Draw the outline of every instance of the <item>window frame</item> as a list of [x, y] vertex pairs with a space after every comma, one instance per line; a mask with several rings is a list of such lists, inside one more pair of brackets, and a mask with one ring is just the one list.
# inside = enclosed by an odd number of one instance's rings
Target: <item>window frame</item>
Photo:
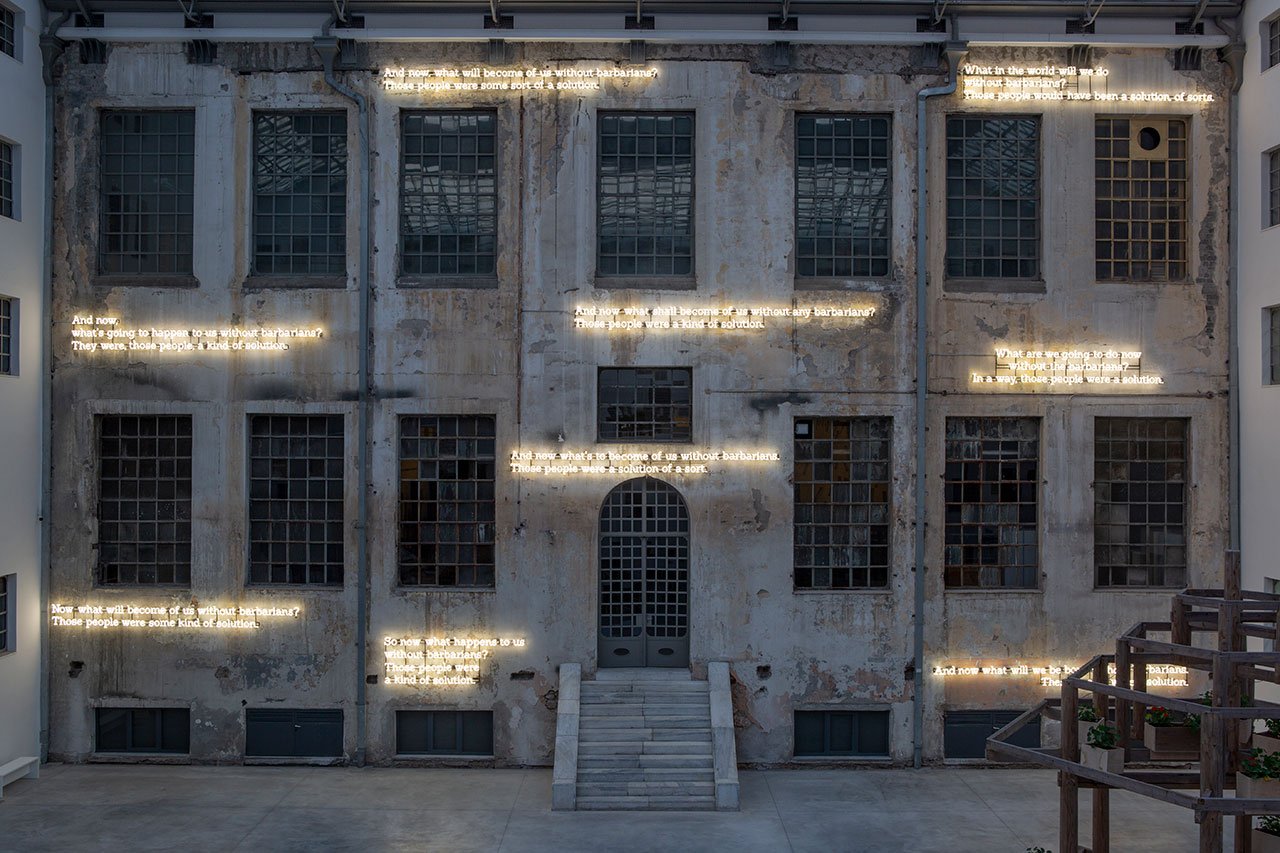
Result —
[[16, 573], [0, 574], [0, 657], [13, 653], [17, 650], [17, 581], [18, 577]]
[[[879, 594], [892, 593], [894, 577], [894, 521], [896, 508], [894, 498], [894, 418], [890, 415], [798, 415], [793, 417], [792, 458], [792, 474], [790, 479], [792, 486], [792, 591], [796, 594]], [[841, 586], [802, 586], [798, 584], [796, 550], [802, 546], [798, 541], [801, 524], [795, 518], [798, 507], [796, 467], [799, 455], [795, 449], [800, 437], [795, 434], [800, 422], [805, 421], [811, 423], [819, 420], [858, 422], [880, 421], [885, 424], [887, 454], [883, 460], [849, 458], [850, 465], [861, 461], [867, 464], [883, 461], [887, 468], [887, 475], [884, 481], [849, 479], [848, 485], [864, 485], [871, 487], [882, 482], [886, 491], [885, 507], [887, 516], [883, 525], [874, 524], [869, 520], [864, 524], [851, 521], [842, 523], [830, 522], [824, 525], [814, 522], [805, 522], [805, 526], [834, 528], [841, 526], [852, 529], [861, 525], [868, 529], [868, 541], [872, 527], [885, 527], [885, 583], [881, 585], [874, 584]], [[843, 505], [851, 509], [856, 506], [872, 507], [879, 503], [868, 500], [864, 503], [849, 501]], [[868, 564], [866, 568], [868, 581], [872, 580], [872, 573], [881, 566]], [[859, 441], [880, 441], [876, 438], [863, 439], [850, 437], [850, 446]], [[869, 540], [866, 546], [849, 543], [850, 548], [873, 548]], [[832, 508], [839, 505], [833, 499], [825, 505]], [[808, 505], [815, 507], [821, 505], [814, 501]], [[849, 567], [852, 580], [854, 567]], [[822, 482], [816, 478], [808, 483]], [[837, 481], [832, 479], [829, 484], [836, 485]], [[811, 436], [808, 441], [818, 441]]]
[[24, 61], [23, 40], [23, 35], [25, 27], [25, 11], [4, 0], [0, 0], [0, 12], [6, 11], [11, 15], [12, 27], [12, 51], [4, 48], [4, 41], [0, 39], [0, 56], [6, 56], [15, 61], [20, 63]]
[[[94, 248], [92, 283], [99, 286], [182, 287], [197, 287], [200, 283], [196, 275], [196, 250], [197, 216], [200, 201], [195, 178], [199, 165], [200, 152], [199, 111], [196, 106], [179, 102], [173, 106], [157, 107], [136, 107], [125, 104], [112, 104], [99, 107], [95, 112], [97, 124], [97, 161], [95, 167], [97, 213], [93, 225], [96, 244]], [[113, 114], [134, 115], [190, 113], [192, 117], [192, 174], [191, 178], [192, 222], [191, 269], [187, 271], [139, 272], [118, 272], [105, 270], [106, 245], [107, 195], [105, 175], [106, 137], [106, 117]]]
[[[859, 761], [880, 762], [891, 761], [893, 757], [893, 728], [894, 716], [892, 708], [884, 705], [868, 705], [858, 704], [835, 706], [821, 706], [801, 704], [792, 709], [792, 759], [800, 761]], [[797, 735], [801, 714], [822, 714], [824, 749], [820, 752], [800, 752]], [[873, 715], [883, 718], [885, 726], [885, 752], [859, 753], [857, 749], [863, 715]], [[853, 718], [852, 731], [853, 751], [834, 751], [830, 749], [833, 716], [848, 714]]]
[[[976, 594], [1038, 594], [1044, 592], [1044, 497], [1045, 481], [1044, 458], [1045, 447], [1044, 434], [1044, 417], [1040, 415], [1003, 414], [999, 415], [947, 413], [943, 420], [943, 486], [942, 555], [943, 585], [944, 593]], [[950, 462], [947, 452], [947, 422], [952, 419], [963, 420], [968, 419], [1014, 421], [1029, 420], [1035, 422], [1037, 447], [1035, 493], [1036, 519], [1034, 526], [1036, 534], [1036, 561], [1034, 569], [1035, 584], [1026, 586], [1014, 586], [952, 585], [947, 583], [946, 575], [949, 568], [946, 557], [947, 500], [946, 489], [949, 483], [945, 468]], [[977, 460], [958, 460], [963, 464], [976, 462], [983, 464]], [[962, 506], [970, 502], [960, 501]], [[1006, 503], [1000, 500], [996, 506]], [[987, 505], [983, 500], [978, 505]], [[981, 526], [987, 522], [976, 522]]]
[[1280, 226], [1280, 146], [1276, 146], [1262, 153], [1262, 168], [1263, 178], [1261, 182], [1262, 210], [1262, 229], [1265, 230]]
[[[495, 755], [495, 715], [491, 709], [453, 708], [399, 708], [394, 711], [393, 721], [394, 757], [400, 759], [428, 759], [438, 757], [483, 759], [493, 759]], [[438, 714], [456, 714], [455, 728], [455, 737], [456, 749], [441, 750], [429, 748], [423, 751], [404, 752], [401, 748], [401, 721], [408, 719], [408, 715], [420, 715], [425, 715], [426, 728], [425, 735], [428, 743], [432, 742]], [[488, 718], [489, 752], [475, 752], [467, 751], [462, 748], [465, 739], [464, 731], [468, 714]]]
[[[192, 754], [190, 747], [192, 730], [190, 708], [186, 706], [138, 706], [100, 705], [94, 707], [93, 734], [93, 754], [98, 755], [153, 755], [176, 756]], [[104, 749], [101, 744], [101, 717], [104, 712], [126, 712], [126, 746], [122, 749]], [[162, 749], [164, 734], [164, 722], [165, 712], [183, 712], [186, 716], [186, 749]], [[137, 748], [131, 745], [134, 728], [134, 713], [155, 714], [153, 728], [158, 746], [154, 748]]]
[[[16, 378], [20, 376], [21, 364], [20, 352], [21, 348], [21, 298], [0, 294], [0, 307], [5, 307], [8, 317], [0, 317], [0, 321], [7, 318], [9, 325], [8, 335], [0, 334], [0, 378]], [[7, 370], [4, 362], [7, 358]]]
[[[248, 273], [244, 282], [245, 289], [278, 287], [295, 288], [345, 288], [348, 280], [352, 248], [351, 242], [348, 238], [351, 225], [352, 157], [352, 130], [350, 112], [340, 105], [328, 105], [300, 108], [273, 108], [267, 104], [260, 104], [250, 109], [249, 130], [249, 152], [250, 166], [248, 179], [247, 252]], [[257, 119], [259, 115], [279, 115], [294, 116], [320, 114], [343, 117], [345, 125], [343, 136], [344, 154], [343, 231], [344, 247], [341, 272], [261, 272], [257, 270], [258, 166], [258, 134]]]
[[[1045, 171], [1044, 113], [1031, 113], [955, 111], [945, 114], [942, 128], [943, 162], [938, 179], [941, 183], [941, 195], [944, 207], [941, 218], [943, 223], [941, 262], [943, 291], [960, 292], [1042, 293], [1046, 290], [1045, 263], [1050, 254], [1045, 223], [1046, 176]], [[1036, 128], [1036, 232], [1035, 236], [1037, 273], [1033, 276], [952, 276], [947, 271], [949, 237], [946, 233], [947, 223], [946, 206], [950, 200], [946, 184], [948, 179], [946, 145], [949, 138], [948, 125], [953, 120], [1034, 120]]]
[[1263, 387], [1280, 386], [1280, 304], [1262, 308], [1262, 317], [1261, 340], [1263, 344], [1261, 371]]
[[[417, 108], [401, 107], [396, 112], [396, 140], [398, 154], [395, 190], [396, 207], [395, 256], [395, 286], [399, 288], [450, 289], [494, 289], [500, 286], [499, 272], [503, 256], [503, 176], [501, 137], [502, 119], [500, 109], [495, 105], [476, 105], [456, 108], [438, 107]], [[406, 272], [404, 261], [404, 190], [406, 150], [405, 141], [405, 120], [409, 115], [489, 115], [493, 117], [494, 159], [493, 175], [494, 185], [494, 272], [477, 274], [435, 274]]]
[[[21, 208], [22, 190], [22, 146], [17, 142], [7, 137], [0, 136], [0, 218], [6, 218], [15, 221], [22, 221]], [[3, 170], [7, 170], [9, 176], [7, 180], [3, 176]], [[4, 195], [7, 188], [8, 196]]]
[[[652, 366], [620, 365], [597, 366], [595, 389], [595, 442], [599, 444], [614, 445], [641, 444], [692, 445], [695, 440], [695, 418], [694, 407], [695, 394], [694, 369], [692, 365], [686, 366], [656, 365]], [[689, 378], [689, 438], [667, 438], [641, 437], [609, 438], [603, 437], [602, 426], [605, 422], [602, 417], [604, 406], [602, 402], [602, 377], [606, 370], [652, 371], [659, 370], [674, 370], [687, 371]]]
[[1280, 65], [1280, 13], [1275, 13], [1260, 22], [1261, 51], [1260, 49], [1261, 73], [1265, 72]]
[[[894, 202], [895, 180], [894, 116], [892, 112], [849, 112], [814, 110], [794, 110], [791, 115], [793, 152], [792, 161], [792, 228], [793, 250], [792, 276], [795, 290], [808, 290], [839, 289], [848, 283], [865, 282], [881, 282], [892, 280], [894, 276]], [[885, 274], [839, 276], [802, 276], [798, 270], [798, 248], [800, 239], [799, 194], [800, 169], [799, 140], [799, 121], [805, 118], [838, 118], [878, 120], [883, 119], [887, 124], [886, 174], [884, 195], [887, 250]]]
[[[592, 248], [592, 273], [594, 288], [605, 289], [695, 290], [697, 286], [699, 255], [697, 245], [699, 229], [698, 224], [698, 140], [699, 126], [696, 109], [664, 108], [655, 106], [647, 109], [597, 109], [594, 114], [593, 155], [592, 166], [594, 173], [593, 189]], [[691, 121], [690, 142], [690, 163], [691, 169], [689, 198], [690, 220], [690, 272], [675, 274], [620, 274], [604, 273], [600, 270], [602, 154], [601, 137], [601, 119], [609, 116], [623, 116], [686, 117]]]
[[[1091, 472], [1090, 490], [1093, 495], [1092, 538], [1092, 562], [1093, 567], [1092, 590], [1096, 592], [1116, 593], [1133, 592], [1140, 593], [1165, 592], [1187, 588], [1191, 582], [1192, 562], [1190, 558], [1193, 528], [1191, 521], [1194, 477], [1192, 452], [1193, 448], [1192, 418], [1186, 414], [1162, 415], [1131, 415], [1121, 414], [1098, 414], [1093, 417], [1093, 434], [1091, 460], [1096, 469], [1099, 422], [1103, 420], [1130, 421], [1180, 421], [1183, 425], [1184, 459], [1182, 513], [1182, 546], [1185, 561], [1181, 567], [1184, 576], [1181, 583], [1156, 585], [1150, 584], [1100, 584], [1101, 568], [1096, 554], [1099, 547], [1097, 515], [1100, 500], [1096, 470]], [[1136, 481], [1146, 484], [1157, 482], [1153, 480]], [[1167, 485], [1168, 480], [1158, 481]], [[1139, 505], [1151, 506], [1150, 502]]]

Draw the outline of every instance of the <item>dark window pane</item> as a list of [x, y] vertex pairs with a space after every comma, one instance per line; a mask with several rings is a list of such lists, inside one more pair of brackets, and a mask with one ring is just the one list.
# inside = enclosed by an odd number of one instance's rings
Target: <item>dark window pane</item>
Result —
[[598, 376], [598, 409], [597, 418], [598, 440], [604, 442], [688, 442], [692, 440], [692, 368], [602, 368]]
[[[14, 146], [7, 142], [0, 141], [0, 216], [11, 218], [15, 217], [15, 200], [16, 196], [15, 183], [17, 176], [15, 172], [15, 153]], [[0, 13], [6, 7], [0, 6]], [[0, 27], [0, 35], [2, 35], [2, 27]]]
[[396, 753], [402, 755], [459, 755], [493, 755], [493, 716], [491, 711], [437, 711], [396, 711]]
[[14, 375], [16, 366], [17, 309], [18, 301], [8, 297], [0, 297], [0, 375]]
[[96, 710], [96, 731], [95, 748], [97, 752], [148, 752], [189, 753], [190, 733], [190, 713], [188, 709], [100, 708]]
[[889, 711], [813, 710], [815, 711], [794, 711], [795, 756], [889, 756]]

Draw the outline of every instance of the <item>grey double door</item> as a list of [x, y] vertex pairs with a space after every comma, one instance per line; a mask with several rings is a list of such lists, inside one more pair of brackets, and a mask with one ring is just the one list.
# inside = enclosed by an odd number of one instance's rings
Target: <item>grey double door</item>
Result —
[[669, 484], [652, 478], [639, 478], [622, 483], [610, 492], [601, 509], [599, 525], [599, 608], [598, 657], [600, 667], [686, 667], [689, 662], [689, 511], [680, 493]]

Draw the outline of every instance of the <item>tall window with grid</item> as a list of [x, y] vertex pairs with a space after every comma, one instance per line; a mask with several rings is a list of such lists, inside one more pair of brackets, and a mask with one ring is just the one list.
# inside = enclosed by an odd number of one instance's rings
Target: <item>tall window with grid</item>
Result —
[[0, 576], [0, 655], [13, 650], [12, 641], [11, 625], [13, 608], [11, 604], [11, 599], [14, 575]]
[[600, 113], [598, 119], [597, 224], [597, 273], [602, 276], [692, 276], [693, 270], [694, 190], [694, 117], [692, 113]]
[[1268, 194], [1268, 213], [1267, 218], [1268, 226], [1280, 225], [1280, 147], [1269, 152], [1267, 162], [1268, 180], [1267, 184]]
[[945, 584], [952, 588], [1010, 588], [1035, 589], [1038, 585], [1039, 418], [955, 417], [946, 419], [945, 458]]
[[1172, 418], [1096, 418], [1095, 423], [1095, 559], [1098, 587], [1182, 587], [1186, 581], [1186, 533], [1185, 518], [1188, 453], [1187, 420]]
[[254, 272], [258, 275], [342, 275], [346, 269], [347, 118], [345, 112], [258, 112], [254, 114]]
[[255, 415], [250, 417], [249, 576], [250, 583], [336, 585], [343, 584], [344, 550], [344, 424], [342, 415]]
[[188, 416], [112, 415], [99, 418], [99, 474], [97, 582], [104, 585], [186, 585], [190, 583], [192, 498], [192, 419]]
[[1037, 278], [1040, 274], [1040, 123], [1037, 116], [991, 117], [955, 116], [946, 119], [946, 234], [945, 273], [951, 278]]
[[1280, 306], [1274, 306], [1265, 309], [1268, 333], [1267, 337], [1268, 351], [1268, 374], [1267, 383], [1273, 385], [1280, 385]]
[[400, 509], [399, 572], [402, 585], [453, 587], [493, 587], [495, 583], [495, 418], [491, 416], [407, 416], [400, 419]]
[[1140, 119], [1106, 117], [1095, 121], [1095, 183], [1096, 277], [1103, 281], [1177, 281], [1187, 276], [1188, 144], [1185, 120], [1162, 120], [1149, 126]]
[[9, 376], [16, 375], [16, 312], [17, 300], [9, 297], [0, 296], [0, 376]]
[[827, 115], [799, 115], [796, 119], [796, 273], [799, 278], [887, 276], [889, 270], [890, 186], [890, 120], [889, 116]]
[[496, 113], [492, 111], [447, 112], [405, 112], [402, 116], [400, 222], [401, 273], [408, 276], [441, 277], [491, 277], [495, 275], [497, 246]]
[[15, 148], [11, 143], [0, 140], [0, 216], [8, 218], [15, 218], [16, 197]]
[[16, 59], [18, 42], [17, 21], [17, 13], [11, 8], [0, 2], [0, 52]]
[[882, 588], [888, 586], [890, 511], [890, 418], [803, 418], [794, 422], [794, 582], [797, 589], [833, 589]]
[[692, 368], [601, 368], [598, 377], [598, 409], [597, 418], [598, 440], [604, 442], [688, 442], [692, 440]]
[[1274, 67], [1280, 63], [1280, 17], [1275, 17], [1266, 23], [1267, 43], [1266, 68]]
[[101, 216], [98, 271], [104, 274], [153, 274], [190, 275], [192, 271], [194, 180], [194, 111], [108, 112], [101, 113]]

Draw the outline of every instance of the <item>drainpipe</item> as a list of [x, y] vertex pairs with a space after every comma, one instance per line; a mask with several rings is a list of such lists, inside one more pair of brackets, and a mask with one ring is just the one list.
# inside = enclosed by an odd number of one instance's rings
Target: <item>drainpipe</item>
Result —
[[357, 532], [357, 622], [356, 746], [355, 765], [364, 766], [367, 740], [366, 686], [369, 559], [368, 552], [368, 494], [371, 487], [369, 441], [372, 399], [370, 372], [371, 246], [373, 165], [370, 144], [371, 137], [369, 104], [365, 96], [340, 82], [334, 74], [334, 63], [339, 49], [337, 39], [328, 33], [332, 22], [324, 27], [324, 34], [314, 39], [313, 44], [323, 63], [325, 82], [336, 92], [355, 103], [359, 114], [358, 130], [363, 172], [359, 195], [360, 226], [359, 284], [361, 295], [359, 306], [359, 386], [357, 480], [359, 484]]
[[927, 240], [928, 236], [927, 193], [927, 135], [926, 106], [928, 98], [953, 94], [956, 90], [959, 63], [967, 51], [967, 42], [952, 40], [945, 44], [944, 53], [948, 68], [945, 85], [921, 89], [917, 96], [917, 156], [916, 277], [916, 407], [916, 486], [914, 551], [915, 555], [914, 584], [913, 767], [922, 768], [922, 748], [924, 705], [924, 685], [925, 541], [927, 466], [926, 441], [927, 437], [926, 413], [928, 388], [927, 341], [928, 314], [927, 293]]
[[65, 42], [57, 37], [57, 32], [73, 15], [68, 10], [49, 23], [39, 39], [45, 97], [43, 256], [41, 334], [41, 404], [42, 426], [41, 458], [42, 484], [39, 519], [40, 531], [40, 578], [39, 582], [40, 628], [40, 759], [43, 764], [48, 761], [50, 703], [48, 613], [49, 609], [51, 566], [52, 424], [52, 408], [51, 391], [53, 362], [52, 353], [52, 259], [54, 147], [54, 66], [65, 47]]
[[1243, 82], [1243, 66], [1245, 46], [1239, 37], [1238, 24], [1228, 24], [1225, 20], [1215, 19], [1214, 23], [1231, 37], [1231, 43], [1221, 51], [1222, 60], [1231, 68], [1233, 78], [1229, 106], [1230, 174], [1229, 189], [1229, 269], [1228, 273], [1229, 419], [1229, 549], [1235, 551], [1241, 550], [1241, 457], [1240, 366], [1239, 333], [1239, 191], [1239, 90]]

